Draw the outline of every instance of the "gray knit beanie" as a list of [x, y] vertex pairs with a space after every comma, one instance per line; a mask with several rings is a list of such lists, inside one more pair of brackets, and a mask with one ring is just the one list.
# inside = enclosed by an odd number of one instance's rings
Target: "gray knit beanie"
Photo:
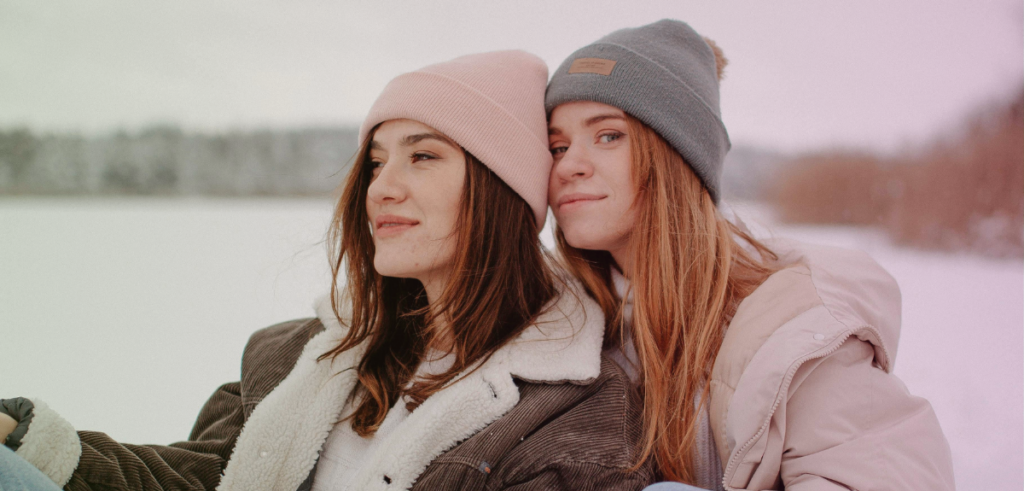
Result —
[[575, 52], [564, 61], [552, 77], [546, 93], [546, 109], [549, 115], [559, 104], [583, 100], [599, 102], [617, 107], [649, 126], [668, 142], [692, 168], [707, 188], [716, 204], [720, 196], [720, 179], [724, 157], [730, 147], [729, 137], [720, 115], [718, 73], [714, 54], [710, 46], [687, 24], [676, 20], [664, 19], [645, 26], [618, 30]]

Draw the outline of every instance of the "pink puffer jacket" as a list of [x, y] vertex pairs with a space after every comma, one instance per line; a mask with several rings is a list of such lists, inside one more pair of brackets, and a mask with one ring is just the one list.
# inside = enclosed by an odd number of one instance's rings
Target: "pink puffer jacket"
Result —
[[864, 253], [833, 248], [809, 246], [789, 241], [770, 241], [766, 243], [789, 266], [775, 274], [743, 301], [729, 326], [713, 371], [709, 412], [714, 437], [724, 468], [724, 486], [730, 490], [786, 489], [791, 490], [875, 489], [952, 490], [954, 486], [950, 449], [929, 402], [913, 395], [892, 372], [899, 338], [901, 306], [899, 289], [892, 277]]

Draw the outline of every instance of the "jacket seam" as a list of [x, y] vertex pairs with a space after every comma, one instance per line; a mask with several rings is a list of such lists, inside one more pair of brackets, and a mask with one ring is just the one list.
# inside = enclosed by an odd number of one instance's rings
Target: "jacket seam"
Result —
[[[549, 462], [556, 463], [565, 463], [579, 465], [593, 465], [608, 469], [617, 470], [629, 469], [629, 466], [619, 465], [611, 465], [604, 463], [596, 461], [581, 460], [571, 459], [565, 459], [553, 460]], [[549, 467], [547, 465], [541, 468]]]
[[[612, 470], [622, 470], [627, 469], [631, 466], [619, 465], [611, 465], [597, 461], [580, 460], [576, 459], [567, 458], [565, 459], [554, 459], [545, 461], [545, 464], [539, 468], [544, 469], [551, 467], [552, 464], [560, 464], [593, 465]], [[475, 471], [480, 463], [461, 456], [459, 457], [451, 457], [443, 459], [435, 459], [435, 461], [431, 462], [430, 466], [437, 465], [453, 464], [467, 467]]]
[[802, 272], [798, 272], [798, 273], [807, 275], [810, 279], [816, 297], [822, 307], [828, 312], [830, 317], [843, 327], [849, 329], [854, 329], [838, 319], [830, 306], [825, 302], [820, 293], [819, 287], [815, 276], [808, 266], [806, 273]]
[[[629, 392], [631, 388], [630, 383], [628, 379], [623, 381], [624, 385], [624, 389], [621, 394], [622, 397], [618, 397], [620, 408], [620, 418], [621, 422], [620, 429], [620, 437], [624, 442], [628, 442], [629, 440], [626, 436], [628, 432], [627, 428], [629, 412], [629, 398], [633, 395]], [[633, 458], [638, 456], [633, 454], [637, 447], [629, 448], [627, 446], [627, 463], [632, 462]]]
[[[836, 351], [853, 335], [852, 330], [847, 329], [844, 334], [838, 337], [827, 345], [804, 355], [792, 361], [787, 369], [784, 379], [775, 396], [775, 400], [760, 429], [734, 452], [728, 463], [724, 463], [723, 476], [723, 485], [727, 478], [734, 477], [737, 469], [742, 463], [737, 460], [739, 456], [748, 451], [755, 442], [764, 437], [769, 428], [777, 408], [783, 403], [781, 398], [788, 389], [794, 375], [804, 364], [813, 359], [826, 358]], [[737, 467], [733, 467], [734, 460]]]
[[[809, 271], [806, 272], [796, 268], [788, 267], [778, 272], [787, 272], [808, 277], [811, 281], [812, 285], [815, 289], [815, 294], [819, 301], [819, 304], [829, 311], [830, 317], [838, 321], [825, 305], [818, 292], [817, 288]], [[713, 378], [712, 381], [716, 381], [735, 392], [736, 390], [736, 386], [729, 383], [722, 379], [717, 379]], [[800, 315], [798, 314], [779, 325], [776, 331], [790, 322]], [[763, 347], [764, 343], [762, 342], [754, 352], [755, 354]], [[774, 332], [765, 339], [766, 342], [774, 333]], [[737, 383], [742, 376], [741, 372], [741, 376], [737, 378]], [[744, 367], [743, 373], [746, 373], [746, 367]]]
[[508, 478], [503, 480], [505, 482], [520, 482], [532, 475], [540, 473], [547, 469], [553, 468], [555, 464], [568, 464], [582, 466], [594, 466], [609, 470], [622, 471], [628, 470], [630, 466], [618, 466], [610, 465], [600, 462], [573, 459], [569, 458], [565, 459], [556, 459], [546, 461], [544, 465], [536, 468], [524, 469], [520, 472], [508, 476]]
[[[885, 365], [890, 367], [890, 370], [882, 370], [890, 373], [892, 363], [888, 350], [876, 327], [866, 322], [852, 326], [838, 319], [830, 306], [824, 300], [821, 296], [818, 285], [812, 272], [809, 267], [807, 272], [802, 274], [807, 274], [811, 279], [811, 283], [814, 289], [815, 294], [820, 302], [820, 305], [829, 313], [830, 317], [852, 335], [857, 335], [865, 330], [872, 331], [878, 339], [879, 345], [885, 357]], [[873, 345], [873, 343], [869, 342], [867, 343]]]

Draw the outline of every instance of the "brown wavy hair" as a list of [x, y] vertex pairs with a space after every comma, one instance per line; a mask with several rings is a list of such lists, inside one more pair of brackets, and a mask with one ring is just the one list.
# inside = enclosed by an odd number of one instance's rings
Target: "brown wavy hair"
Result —
[[[726, 329], [740, 302], [775, 271], [776, 254], [721, 216], [705, 186], [677, 152], [651, 128], [626, 114], [631, 159], [631, 174], [637, 189], [634, 204], [637, 214], [630, 238], [632, 253], [631, 287], [634, 294], [631, 335], [636, 348], [643, 395], [643, 435], [638, 465], [653, 457], [665, 479], [694, 484], [694, 442], [702, 408], [707, 406], [711, 372]], [[622, 342], [622, 299], [617, 299], [611, 281], [612, 256], [606, 251], [578, 250], [568, 244], [560, 228], [555, 232], [559, 252], [570, 271], [581, 279], [588, 293], [596, 299], [608, 320], [606, 343]]]
[[[448, 282], [434, 305], [428, 305], [424, 289], [419, 280], [380, 276], [373, 267], [375, 249], [365, 203], [373, 169], [369, 162], [369, 144], [374, 136], [372, 130], [361, 146], [337, 204], [327, 236], [333, 277], [331, 298], [335, 315], [349, 330], [338, 346], [319, 357], [322, 361], [366, 342], [366, 352], [357, 366], [358, 382], [354, 394], [358, 405], [351, 417], [352, 429], [363, 437], [374, 434], [390, 409], [401, 396], [408, 396], [410, 410], [454, 380], [458, 374], [491, 356], [496, 350], [522, 332], [556, 294], [555, 280], [538, 237], [538, 228], [531, 206], [489, 169], [465, 149], [466, 175], [455, 231], [456, 255]], [[429, 347], [436, 341], [431, 326], [440, 318], [450, 330], [453, 345], [444, 347], [454, 354], [455, 362], [448, 371], [420, 380], [407, 387]], [[351, 303], [351, 318], [343, 318], [339, 312], [339, 302]], [[339, 295], [338, 279], [344, 275], [346, 295]]]

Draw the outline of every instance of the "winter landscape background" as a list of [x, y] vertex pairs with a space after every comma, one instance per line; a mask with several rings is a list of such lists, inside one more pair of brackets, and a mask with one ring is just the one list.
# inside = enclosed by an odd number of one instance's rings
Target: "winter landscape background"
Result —
[[[840, 3], [811, 0], [712, 2], [651, 0], [636, 10], [614, 1], [582, 0], [487, 3], [453, 0], [422, 2], [276, 2], [183, 0], [157, 5], [115, 0], [37, 2], [0, 0], [0, 363], [0, 397], [38, 395], [79, 429], [102, 431], [123, 442], [164, 444], [186, 438], [200, 406], [220, 384], [237, 380], [242, 349], [254, 329], [312, 314], [311, 304], [330, 285], [323, 241], [335, 194], [351, 163], [358, 123], [387, 81], [402, 72], [469, 52], [525, 48], [555, 68], [571, 51], [613, 30], [669, 17], [685, 20], [723, 47], [730, 62], [722, 88], [722, 113], [733, 143], [724, 168], [725, 208], [740, 217], [761, 237], [778, 236], [865, 250], [891, 272], [902, 288], [903, 324], [895, 371], [911, 392], [931, 401], [952, 449], [957, 484], [960, 490], [1019, 490], [1024, 488], [1024, 63], [1024, 3], [1019, 0], [870, 0]], [[551, 246], [550, 219], [543, 239]]]
[[[168, 443], [186, 438], [201, 405], [220, 384], [238, 379], [240, 357], [248, 336], [258, 328], [289, 319], [312, 316], [312, 300], [326, 292], [330, 281], [322, 241], [333, 203], [325, 199], [164, 199], [116, 198], [82, 199], [17, 198], [0, 200], [0, 325], [4, 350], [0, 386], [5, 396], [23, 394], [41, 397], [79, 429], [103, 431], [124, 442]], [[774, 235], [865, 250], [898, 280], [903, 296], [903, 324], [895, 370], [913, 394], [929, 399], [951, 445], [959, 490], [1012, 490], [1021, 488], [1022, 434], [1024, 266], [1020, 260], [923, 251], [894, 246], [881, 231], [856, 227], [780, 225], [766, 206], [741, 203], [733, 208], [761, 236]]]

